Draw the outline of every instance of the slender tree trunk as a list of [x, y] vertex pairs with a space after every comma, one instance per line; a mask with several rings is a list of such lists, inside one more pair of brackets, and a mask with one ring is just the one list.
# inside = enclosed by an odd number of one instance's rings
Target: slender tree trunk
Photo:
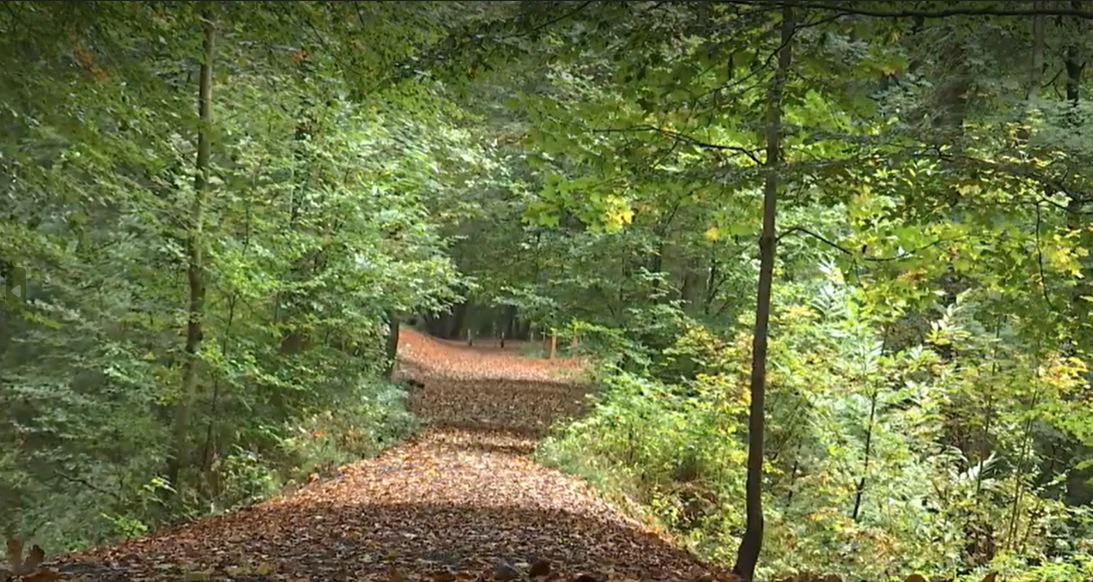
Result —
[[[1087, 260], [1079, 258], [1082, 277], [1078, 279], [1071, 293], [1070, 310], [1073, 329], [1068, 351], [1084, 344], [1089, 333], [1086, 328], [1090, 312], [1089, 304], [1083, 297], [1093, 296], [1093, 288], [1088, 281], [1089, 273]], [[1086, 64], [1080, 47], [1075, 41], [1065, 47], [1064, 64], [1066, 75], [1066, 97], [1069, 108], [1068, 115], [1068, 123], [1076, 132], [1081, 123], [1079, 114], [1081, 78]], [[1087, 196], [1079, 192], [1072, 192], [1068, 202], [1067, 229], [1076, 234], [1080, 245], [1087, 248], [1093, 243], [1085, 227], [1087, 222], [1082, 213], [1090, 200]], [[1083, 32], [1083, 22], [1074, 18], [1075, 31], [1070, 32], [1074, 39]], [[1072, 1], [1072, 6], [1082, 8], [1081, 3]]]
[[767, 108], [766, 151], [762, 231], [760, 239], [760, 270], [757, 294], [756, 317], [753, 340], [751, 376], [746, 491], [746, 529], [739, 548], [734, 572], [747, 582], [753, 580], [761, 549], [764, 525], [762, 505], [762, 490], [765, 382], [768, 333], [776, 242], [776, 217], [777, 197], [780, 186], [778, 172], [780, 163], [782, 94], [791, 60], [791, 43], [795, 28], [792, 4], [787, 3], [783, 8], [781, 31], [781, 47], [776, 71], [769, 90]]
[[[1044, 59], [1045, 31], [1045, 18], [1043, 14], [1033, 15], [1033, 42], [1030, 67], [1030, 75], [1028, 93], [1026, 97], [1030, 106], [1034, 107], [1039, 98], [1042, 82]], [[1040, 0], [1034, 3], [1034, 7], [1039, 10], [1044, 9], [1044, 2]]]
[[679, 292], [679, 298], [684, 304], [686, 308], [690, 308], [694, 305], [698, 291], [699, 279], [699, 274], [696, 265], [696, 261], [692, 259], [687, 259], [684, 263], [684, 269], [683, 276]]
[[464, 301], [456, 305], [453, 309], [449, 322], [450, 326], [445, 337], [447, 339], [458, 339], [461, 335], [469, 306], [468, 302]]
[[[863, 454], [862, 475], [856, 487], [855, 500], [852, 512], [852, 519], [855, 523], [859, 520], [871, 459], [873, 438], [876, 421], [877, 408], [881, 387], [881, 383], [876, 383], [870, 395], [870, 408], [867, 423]], [[882, 333], [882, 341], [881, 354], [887, 353], [888, 345], [888, 324], [885, 324]]]
[[705, 297], [703, 309], [703, 313], [708, 316], [711, 312], [711, 309], [716, 298], [720, 282], [716, 257], [712, 257], [709, 268], [705, 291]]
[[879, 385], [872, 391], [870, 402], [870, 409], [864, 446], [862, 475], [856, 487], [855, 498], [852, 514], [852, 519], [855, 523], [858, 521], [870, 464], [873, 433], [876, 419], [876, 412], [879, 393]]
[[188, 436], [191, 411], [197, 396], [199, 380], [199, 354], [203, 337], [203, 320], [205, 308], [205, 264], [203, 250], [203, 226], [206, 201], [208, 194], [211, 150], [210, 146], [212, 82], [212, 70], [215, 51], [215, 26], [208, 11], [203, 14], [204, 26], [204, 54], [199, 77], [199, 124], [194, 196], [190, 212], [190, 223], [187, 243], [189, 259], [188, 272], [189, 296], [187, 338], [185, 347], [186, 357], [183, 366], [181, 395], [175, 411], [174, 428], [174, 452], [167, 468], [167, 476], [172, 485], [177, 485], [180, 471], [188, 456]]
[[516, 305], [509, 305], [505, 307], [504, 311], [503, 338], [512, 338], [516, 336], [517, 313], [518, 311]]
[[387, 378], [391, 378], [395, 372], [397, 361], [397, 354], [399, 339], [400, 321], [396, 313], [392, 311], [387, 314], [388, 331], [386, 341], [386, 355], [388, 359], [387, 368], [385, 372]]

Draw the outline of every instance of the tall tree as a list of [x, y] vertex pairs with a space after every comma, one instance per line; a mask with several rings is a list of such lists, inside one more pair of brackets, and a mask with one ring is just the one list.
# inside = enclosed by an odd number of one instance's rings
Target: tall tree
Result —
[[211, 133], [213, 128], [212, 101], [213, 66], [216, 52], [216, 23], [211, 10], [207, 9], [200, 13], [203, 24], [203, 50], [198, 81], [199, 120], [192, 203], [188, 220], [188, 232], [186, 241], [188, 261], [187, 280], [189, 285], [185, 349], [180, 396], [176, 405], [174, 425], [174, 451], [167, 470], [167, 477], [171, 483], [177, 483], [181, 467], [188, 461], [188, 442], [192, 410], [200, 385], [201, 350], [204, 333], [203, 321], [205, 317], [206, 274], [204, 228], [211, 176]]
[[746, 529], [739, 548], [734, 571], [746, 581], [753, 580], [761, 549], [764, 527], [762, 500], [763, 485], [766, 375], [769, 326], [777, 235], [776, 228], [777, 200], [779, 192], [784, 186], [780, 176], [782, 153], [782, 103], [784, 87], [791, 66], [793, 37], [796, 30], [793, 6], [786, 3], [782, 9], [777, 65], [767, 94], [765, 172], [763, 192], [762, 229], [759, 240], [760, 263], [752, 347], [751, 371], [749, 389], [750, 396], [746, 493]]

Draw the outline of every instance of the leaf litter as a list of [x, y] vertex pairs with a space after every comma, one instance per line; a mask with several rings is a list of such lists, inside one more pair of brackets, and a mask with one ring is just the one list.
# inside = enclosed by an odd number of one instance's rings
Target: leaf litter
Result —
[[449, 582], [535, 580], [543, 582], [600, 582], [630, 580], [728, 580], [732, 576], [675, 546], [669, 539], [610, 508], [587, 483], [535, 463], [529, 457], [537, 438], [555, 421], [580, 414], [589, 388], [579, 375], [581, 362], [574, 359], [535, 359], [518, 356], [516, 348], [469, 347], [405, 331], [401, 335], [399, 374], [420, 383], [410, 396], [410, 407], [430, 424], [414, 438], [373, 458], [345, 467], [337, 476], [242, 510], [208, 518], [121, 543], [63, 556], [47, 565], [68, 580], [153, 582], [210, 580], [307, 582], [412, 581]]

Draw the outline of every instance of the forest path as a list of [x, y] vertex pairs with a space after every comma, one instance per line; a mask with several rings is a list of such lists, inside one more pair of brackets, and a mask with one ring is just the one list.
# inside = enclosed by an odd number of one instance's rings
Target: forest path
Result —
[[[668, 541], [613, 510], [583, 481], [537, 464], [528, 457], [537, 439], [554, 420], [580, 413], [586, 390], [578, 380], [559, 381], [556, 370], [578, 370], [577, 361], [530, 359], [496, 349], [470, 348], [404, 331], [400, 353], [400, 373], [412, 375], [425, 384], [411, 395], [411, 408], [430, 423], [418, 436], [375, 457], [344, 468], [334, 479], [309, 484], [298, 491], [237, 512], [209, 518], [132, 541], [67, 557], [61, 569], [70, 579], [184, 581], [224, 580], [269, 581], [454, 581], [523, 579], [549, 561], [550, 573], [536, 580], [691, 580], [708, 577], [713, 571]], [[594, 578], [577, 578], [581, 572], [594, 574]], [[499, 561], [513, 568], [497, 569]]]

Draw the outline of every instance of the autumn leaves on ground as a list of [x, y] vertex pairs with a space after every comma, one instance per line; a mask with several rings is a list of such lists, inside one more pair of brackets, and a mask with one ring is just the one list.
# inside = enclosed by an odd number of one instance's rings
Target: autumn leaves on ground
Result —
[[613, 511], [585, 483], [534, 463], [527, 455], [551, 422], [580, 413], [585, 394], [576, 360], [521, 358], [518, 347], [470, 347], [404, 331], [400, 347], [400, 373], [424, 384], [411, 394], [411, 408], [429, 424], [417, 437], [374, 458], [343, 468], [337, 476], [245, 510], [214, 517], [124, 543], [63, 557], [47, 565], [66, 580], [124, 581], [199, 581], [206, 580], [331, 581], [582, 580], [699, 579], [718, 574], [668, 541]]

